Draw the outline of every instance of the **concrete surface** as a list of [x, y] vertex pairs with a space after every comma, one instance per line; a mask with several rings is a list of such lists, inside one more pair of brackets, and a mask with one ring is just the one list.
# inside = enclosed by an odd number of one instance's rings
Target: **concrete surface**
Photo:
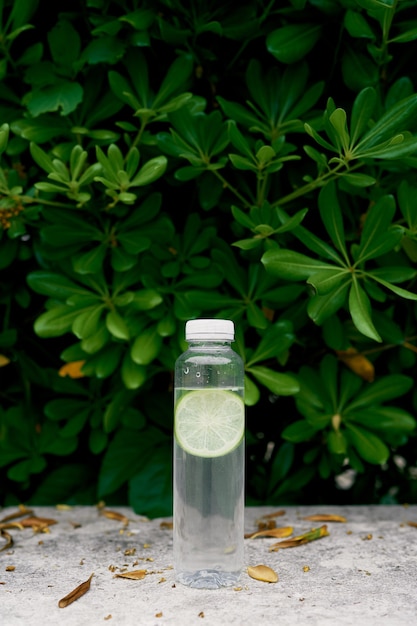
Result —
[[[254, 580], [244, 570], [239, 587], [213, 591], [188, 589], [176, 583], [172, 566], [172, 529], [161, 527], [161, 519], [148, 521], [126, 508], [114, 509], [129, 518], [129, 524], [100, 515], [95, 507], [75, 507], [67, 511], [51, 507], [34, 507], [34, 516], [56, 519], [57, 524], [49, 526], [49, 532], [33, 532], [32, 528], [8, 530], [14, 540], [14, 546], [0, 552], [0, 626], [89, 626], [99, 624], [153, 626], [294, 626], [354, 625], [359, 626], [412, 626], [417, 624], [417, 528], [407, 523], [417, 521], [417, 506], [321, 507], [285, 507], [285, 515], [276, 519], [277, 526], [293, 526], [295, 536], [323, 523], [304, 521], [303, 516], [322, 513], [345, 515], [347, 523], [328, 523], [329, 536], [301, 546], [270, 552], [269, 548], [277, 539], [245, 539], [246, 565], [268, 564], [279, 574], [279, 582], [271, 584]], [[65, 608], [58, 608], [58, 601], [94, 573], [88, 593]], [[277, 507], [246, 509], [246, 532], [255, 531], [255, 521], [263, 514], [276, 511]], [[144, 568], [148, 574], [141, 580], [122, 579], [114, 574]], [[0, 510], [0, 520], [17, 509]], [[5, 539], [0, 537], [0, 550], [5, 544]]]

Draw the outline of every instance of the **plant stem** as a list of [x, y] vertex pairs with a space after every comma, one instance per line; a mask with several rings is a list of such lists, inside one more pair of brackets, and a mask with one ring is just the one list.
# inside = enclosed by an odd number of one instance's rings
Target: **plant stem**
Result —
[[251, 204], [248, 200], [247, 200], [238, 192], [236, 188], [231, 185], [230, 184], [219, 172], [218, 170], [211, 170], [214, 175], [222, 182], [224, 188], [226, 188], [230, 190], [240, 201], [245, 207], [250, 209], [252, 205]]

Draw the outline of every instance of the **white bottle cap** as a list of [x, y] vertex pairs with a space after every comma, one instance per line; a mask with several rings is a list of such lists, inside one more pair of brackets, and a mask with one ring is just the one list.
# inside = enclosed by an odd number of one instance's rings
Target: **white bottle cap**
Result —
[[196, 341], [200, 340], [223, 341], [231, 342], [234, 341], [234, 324], [232, 320], [214, 319], [197, 319], [195, 320], [190, 320], [186, 323], [185, 334], [187, 341]]

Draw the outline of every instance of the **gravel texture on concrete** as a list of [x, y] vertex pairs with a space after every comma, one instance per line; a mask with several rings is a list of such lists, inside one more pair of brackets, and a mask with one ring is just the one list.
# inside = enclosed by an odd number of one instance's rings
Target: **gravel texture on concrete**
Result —
[[[287, 626], [300, 625], [411, 626], [417, 623], [417, 595], [415, 586], [417, 567], [417, 506], [284, 507], [285, 514], [275, 519], [277, 526], [292, 526], [296, 536], [326, 523], [302, 519], [311, 514], [330, 514], [346, 516], [346, 523], [327, 522], [328, 536], [303, 545], [273, 552], [269, 548], [279, 540], [268, 538], [245, 539], [245, 565], [239, 586], [214, 591], [189, 589], [176, 582], [172, 564], [172, 531], [167, 519], [148, 520], [126, 508], [111, 509], [128, 518], [129, 524], [108, 517], [94, 507], [76, 507], [66, 510], [59, 507], [33, 507], [33, 515], [56, 520], [45, 532], [36, 532], [31, 528], [11, 528], [6, 531], [13, 539], [13, 544], [0, 552], [0, 626], [89, 626], [99, 624], [153, 626]], [[277, 572], [279, 579], [277, 583], [266, 583], [249, 578], [246, 566], [268, 565]], [[256, 520], [265, 514], [277, 511], [277, 507], [246, 508], [246, 533], [256, 530]], [[58, 602], [92, 575], [91, 586], [83, 596], [64, 608], [59, 608]], [[139, 581], [116, 576], [120, 573], [146, 569], [146, 575]], [[0, 510], [0, 520], [15, 512], [16, 507]], [[7, 535], [0, 536], [0, 550], [6, 545]]]

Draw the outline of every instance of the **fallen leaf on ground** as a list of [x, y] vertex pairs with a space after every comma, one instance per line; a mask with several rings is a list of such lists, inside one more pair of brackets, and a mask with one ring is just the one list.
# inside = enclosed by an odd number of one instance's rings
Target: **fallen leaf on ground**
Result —
[[248, 566], [247, 571], [248, 575], [252, 578], [263, 582], [274, 583], [278, 581], [278, 576], [276, 572], [271, 568], [267, 566], [263, 565], [258, 565], [256, 566]]
[[12, 537], [6, 530], [0, 529], [0, 537], [4, 538], [6, 542], [1, 548], [0, 546], [0, 552], [12, 547], [14, 542]]
[[94, 574], [93, 572], [89, 578], [78, 586], [72, 591], [59, 601], [58, 604], [59, 608], [64, 608], [84, 595], [90, 588], [91, 580]]
[[417, 522], [412, 521], [408, 521], [406, 522], [410, 527], [414, 527], [417, 528]]
[[278, 511], [263, 515], [262, 516], [256, 523], [258, 523], [258, 521], [264, 520], [271, 519], [284, 515], [285, 515], [285, 510], [278, 510]]
[[40, 531], [48, 527], [57, 523], [56, 519], [43, 518], [35, 516], [29, 516], [19, 521], [18, 524], [24, 528], [31, 528], [35, 531]]
[[318, 514], [314, 515], [310, 515], [302, 518], [302, 519], [311, 521], [326, 522], [339, 522], [343, 523], [347, 522], [347, 518], [343, 516], [331, 514]]
[[270, 547], [270, 551], [277, 551], [280, 549], [295, 547], [315, 540], [329, 535], [326, 524], [320, 527], [321, 528], [313, 529], [303, 534], [277, 543]]
[[119, 573], [121, 574], [115, 574], [115, 577], [119, 577], [131, 579], [135, 580], [139, 580], [143, 579], [146, 575], [147, 574], [147, 570], [132, 570], [134, 571]]
[[129, 519], [124, 515], [115, 511], [107, 510], [108, 509], [104, 509], [100, 510], [100, 515], [101, 515], [109, 519], [110, 519], [123, 522], [124, 526], [129, 524]]
[[163, 529], [169, 530], [173, 529], [173, 522], [163, 521], [160, 524], [160, 528]]
[[23, 516], [24, 515], [30, 515], [34, 512], [32, 510], [27, 508], [23, 505], [19, 505], [19, 511], [13, 513], [6, 516], [0, 520], [0, 523], [5, 523]]
[[269, 537], [276, 538], [289, 537], [293, 532], [293, 527], [278, 527], [280, 528], [275, 528], [263, 530], [256, 531], [252, 533], [245, 534], [244, 537], [249, 539], [253, 539], [259, 537]]

